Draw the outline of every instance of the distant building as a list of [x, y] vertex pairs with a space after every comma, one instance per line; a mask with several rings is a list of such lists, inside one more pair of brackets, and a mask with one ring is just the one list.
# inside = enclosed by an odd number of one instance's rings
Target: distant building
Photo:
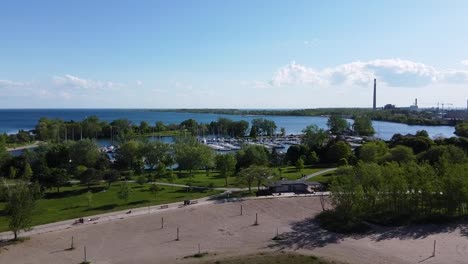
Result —
[[391, 110], [396, 109], [396, 106], [392, 104], [387, 104], [384, 106], [384, 110]]
[[418, 111], [418, 105], [417, 98], [415, 98], [415, 101], [413, 106], [412, 104], [409, 108], [410, 111]]
[[373, 110], [376, 110], [376, 79], [374, 79], [374, 85], [373, 100]]
[[323, 184], [316, 182], [309, 182], [297, 180], [295, 181], [285, 180], [274, 182], [269, 185], [267, 189], [257, 191], [257, 195], [271, 195], [274, 193], [291, 193], [302, 194], [313, 193], [323, 189]]

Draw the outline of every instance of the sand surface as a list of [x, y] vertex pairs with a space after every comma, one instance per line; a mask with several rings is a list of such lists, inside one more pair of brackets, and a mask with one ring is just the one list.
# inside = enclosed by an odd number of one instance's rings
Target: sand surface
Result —
[[[320, 203], [317, 197], [302, 197], [300, 198], [282, 198], [255, 200], [207, 205], [195, 205], [184, 208], [147, 215], [72, 228], [33, 236], [22, 244], [0, 248], [0, 263], [80, 263], [83, 259], [83, 248], [86, 244], [88, 260], [94, 263], [189, 263], [196, 261], [192, 258], [184, 259], [184, 257], [197, 253], [199, 243], [202, 251], [216, 254], [215, 258], [266, 251], [282, 250], [322, 256], [347, 263], [468, 263], [468, 226], [462, 224], [446, 226], [417, 226], [409, 228], [390, 228], [378, 230], [373, 234], [360, 237], [343, 236], [327, 232], [319, 228], [311, 218], [321, 210]], [[273, 242], [277, 230], [287, 239]], [[72, 235], [76, 250], [69, 250]], [[437, 241], [435, 257], [432, 257], [434, 240]], [[259, 225], [253, 226], [257, 212]], [[177, 228], [179, 227], [179, 241], [175, 241]], [[161, 230], [161, 220], [164, 216], [164, 228]], [[243, 216], [239, 215], [241, 204], [243, 208]]]

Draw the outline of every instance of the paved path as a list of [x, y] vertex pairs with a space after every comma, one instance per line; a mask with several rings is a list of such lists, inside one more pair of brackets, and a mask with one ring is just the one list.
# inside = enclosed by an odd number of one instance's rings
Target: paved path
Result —
[[34, 148], [38, 147], [40, 143], [44, 143], [40, 141], [35, 141], [34, 143], [27, 145], [18, 147], [8, 148], [7, 149], [8, 152], [12, 151], [28, 149]]
[[337, 170], [337, 168], [328, 168], [330, 169], [325, 169], [314, 173], [306, 176], [302, 179], [300, 180], [307, 180], [313, 177], [320, 175], [325, 174], [329, 172]]
[[[28, 231], [19, 233], [19, 236], [22, 237], [45, 233], [87, 225], [111, 221], [138, 216], [167, 212], [169, 210], [179, 210], [183, 208], [212, 204], [216, 204], [230, 202], [235, 202], [247, 200], [281, 198], [300, 197], [306, 197], [324, 195], [329, 195], [329, 192], [320, 192], [322, 193], [308, 194], [302, 194], [298, 195], [291, 193], [284, 193], [279, 196], [246, 197], [244, 198], [215, 198], [221, 194], [206, 197], [190, 201], [195, 201], [195, 203], [190, 205], [183, 205], [183, 201], [167, 204], [150, 206], [130, 209], [108, 213], [84, 217], [84, 224], [75, 224], [76, 219], [67, 220], [58, 222], [41, 225], [33, 227]], [[0, 241], [13, 238], [13, 233], [8, 231], [0, 233]]]

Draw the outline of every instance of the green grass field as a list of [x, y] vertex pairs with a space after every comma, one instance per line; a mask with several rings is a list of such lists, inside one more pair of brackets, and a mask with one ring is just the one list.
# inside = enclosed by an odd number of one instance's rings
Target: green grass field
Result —
[[[193, 171], [192, 182], [192, 186], [213, 187], [225, 187], [225, 179], [216, 171], [211, 171], [207, 174], [208, 173], [204, 170]], [[275, 175], [272, 181], [280, 180], [281, 178], [285, 178], [289, 180], [295, 180], [300, 179], [303, 175], [307, 175], [323, 170], [323, 168], [317, 168], [309, 166], [306, 166], [303, 170], [299, 171], [293, 166], [285, 166], [281, 168], [281, 174], [278, 168], [274, 169]], [[175, 171], [177, 178], [171, 183], [182, 184], [188, 184], [190, 181], [189, 173], [186, 171]], [[235, 176], [228, 178], [228, 187], [247, 187], [247, 185], [239, 181], [239, 179]], [[168, 180], [163, 178], [164, 179], [156, 179], [156, 181], [165, 182], [169, 182]]]
[[337, 175], [336, 176], [336, 171], [332, 171], [321, 175], [316, 176], [309, 179], [307, 180], [309, 181], [318, 182], [326, 184], [332, 183], [331, 182]]
[[309, 256], [291, 253], [259, 253], [259, 254], [237, 257], [228, 258], [224, 259], [219, 259], [207, 261], [197, 262], [195, 263], [206, 264], [210, 263], [225, 264], [338, 264], [338, 262], [333, 262], [324, 260], [315, 256]]
[[[149, 191], [149, 183], [142, 186], [135, 184], [130, 184], [131, 190], [128, 202], [126, 202], [117, 198], [117, 193], [120, 187], [120, 183], [114, 183], [110, 189], [106, 190], [106, 185], [97, 185], [92, 187], [92, 201], [88, 208], [87, 188], [79, 185], [61, 188], [60, 193], [53, 191], [48, 191], [43, 198], [37, 201], [36, 207], [34, 212], [32, 224], [37, 225], [98, 214], [138, 207], [168, 203], [190, 199], [195, 199], [219, 193], [219, 191], [208, 190], [187, 192], [185, 188], [178, 188], [174, 187], [160, 186], [160, 190], [155, 194]], [[8, 231], [8, 221], [5, 215], [4, 207], [5, 203], [0, 203], [0, 231]]]
[[295, 180], [299, 179], [304, 175], [308, 176], [307, 175], [323, 170], [323, 168], [318, 168], [310, 166], [305, 166], [305, 168], [300, 171], [296, 171], [298, 170], [293, 166], [283, 166], [285, 167], [281, 167], [281, 172], [280, 174], [279, 169], [275, 169], [277, 175], [274, 180], [278, 180], [282, 178], [285, 178], [289, 180]]

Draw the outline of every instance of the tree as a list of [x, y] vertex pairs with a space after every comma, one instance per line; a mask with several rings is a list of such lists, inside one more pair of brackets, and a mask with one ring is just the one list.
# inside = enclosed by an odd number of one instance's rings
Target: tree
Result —
[[33, 173], [32, 169], [29, 163], [26, 163], [24, 167], [23, 172], [21, 176], [22, 180], [26, 181], [30, 181], [31, 177], [32, 177]]
[[47, 179], [45, 185], [48, 189], [49, 188], [55, 187], [57, 190], [57, 192], [60, 192], [60, 187], [65, 186], [68, 182], [70, 178], [68, 174], [66, 169], [55, 168], [51, 168], [53, 169], [50, 169], [48, 175], [46, 175]]
[[35, 205], [36, 194], [34, 189], [29, 187], [26, 183], [18, 182], [16, 185], [8, 187], [5, 208], [6, 213], [9, 220], [9, 226], [10, 230], [14, 233], [14, 239], [16, 240], [20, 231], [29, 228], [31, 225], [32, 220], [32, 216]]
[[142, 145], [140, 141], [130, 140], [120, 145], [116, 153], [116, 166], [121, 169], [138, 169], [138, 165], [139, 166], [143, 165], [138, 161], [142, 161]]
[[95, 169], [93, 168], [88, 168], [87, 170], [82, 173], [81, 174], [79, 178], [81, 183], [85, 185], [87, 185], [88, 190], [89, 190], [91, 185], [98, 183], [101, 179], [101, 173]]
[[281, 127], [280, 130], [280, 134], [282, 137], [286, 136], [286, 129], [283, 127]]
[[375, 134], [375, 130], [373, 127], [372, 122], [370, 117], [366, 116], [356, 116], [354, 119], [353, 128], [356, 133], [361, 136], [371, 136]]
[[[270, 120], [262, 118], [256, 118], [251, 121], [252, 125], [251, 132], [251, 137], [256, 137], [258, 134], [263, 135], [270, 136], [274, 135], [275, 132], [277, 128], [276, 123], [272, 120]], [[254, 134], [252, 131], [253, 129], [255, 132]]]
[[304, 134], [303, 143], [311, 150], [316, 150], [317, 148], [321, 148], [328, 141], [329, 137], [328, 132], [325, 130], [320, 128], [316, 125], [309, 125], [302, 131]]
[[365, 143], [359, 148], [358, 153], [359, 159], [365, 162], [380, 162], [384, 156], [388, 153], [388, 148], [384, 141], [374, 141], [373, 142], [369, 142]]
[[399, 145], [395, 147], [391, 149], [390, 148], [390, 153], [383, 158], [387, 161], [394, 161], [400, 163], [407, 163], [415, 160], [415, 157], [412, 149], [408, 147], [400, 145]]
[[348, 130], [348, 124], [346, 120], [340, 116], [335, 114], [330, 116], [327, 122], [327, 126], [328, 126], [331, 133], [334, 134], [342, 134], [347, 128]]
[[143, 185], [146, 183], [147, 183], [147, 179], [144, 175], [140, 175], [137, 179], [137, 180], [136, 182], [140, 185], [142, 186]]
[[468, 138], [468, 122], [462, 122], [464, 123], [460, 123], [455, 126], [455, 131], [454, 133], [459, 136], [462, 137]]
[[17, 170], [14, 166], [10, 166], [9, 171], [9, 178], [11, 179], [15, 179], [17, 175]]
[[127, 182], [122, 182], [120, 186], [120, 188], [118, 192], [117, 193], [117, 198], [123, 200], [127, 203], [129, 199], [130, 191], [130, 187]]
[[307, 157], [307, 164], [312, 165], [319, 162], [319, 158], [316, 152], [314, 151], [312, 151], [312, 153], [311, 151]]
[[83, 165], [89, 168], [94, 167], [98, 161], [102, 154], [99, 149], [95, 142], [89, 139], [78, 141], [72, 143], [70, 147], [70, 156], [65, 158], [68, 163], [71, 159], [72, 164], [79, 165]]
[[89, 189], [86, 194], [87, 206], [90, 207], [93, 199], [93, 194]]
[[139, 129], [141, 134], [142, 133], [148, 133], [150, 129], [150, 128], [149, 124], [145, 121], [141, 121], [140, 124]]
[[330, 146], [327, 152], [327, 159], [331, 162], [335, 163], [339, 161], [341, 159], [347, 159], [352, 155], [352, 151], [350, 147], [346, 142], [342, 141], [339, 141]]
[[120, 175], [119, 171], [115, 170], [108, 170], [103, 173], [103, 178], [108, 184], [108, 188], [110, 188], [111, 184], [114, 182], [118, 181], [119, 177], [120, 179]]
[[177, 139], [175, 145], [174, 143], [175, 161], [179, 164], [178, 169], [183, 170], [188, 170], [189, 172], [190, 180], [192, 180], [192, 174], [193, 170], [196, 170], [211, 167], [213, 166], [214, 153], [212, 149], [205, 145], [198, 143], [196, 139], [191, 137]]
[[257, 145], [243, 145], [241, 149], [236, 154], [237, 163], [236, 166], [237, 169], [246, 168], [252, 165], [263, 166], [267, 166], [269, 161], [269, 151], [265, 147]]
[[149, 141], [144, 143], [142, 147], [142, 151], [141, 155], [145, 158], [145, 163], [150, 169], [154, 169], [158, 165], [163, 164], [164, 167], [173, 163], [170, 154], [171, 149], [170, 145], [159, 141]]
[[253, 165], [247, 168], [243, 168], [239, 173], [239, 180], [247, 184], [249, 189], [249, 192], [251, 192], [252, 185], [256, 180], [257, 182], [258, 187], [260, 187], [261, 183], [267, 180], [272, 173], [270, 169], [268, 167], [262, 166]]
[[225, 186], [228, 186], [228, 178], [234, 174], [236, 167], [237, 160], [233, 154], [226, 154], [224, 155], [217, 155], [216, 158], [216, 169], [220, 171], [220, 175], [224, 178], [225, 178]]
[[151, 184], [149, 188], [149, 190], [152, 194], [156, 196], [157, 192], [159, 191], [159, 187], [155, 184]]
[[294, 165], [297, 161], [299, 159], [302, 157], [307, 155], [308, 149], [305, 145], [294, 145], [289, 147], [286, 153], [286, 158], [288, 162], [292, 165]]
[[303, 170], [304, 168], [304, 160], [301, 158], [300, 158], [296, 161], [295, 166], [297, 171], [299, 172]]

